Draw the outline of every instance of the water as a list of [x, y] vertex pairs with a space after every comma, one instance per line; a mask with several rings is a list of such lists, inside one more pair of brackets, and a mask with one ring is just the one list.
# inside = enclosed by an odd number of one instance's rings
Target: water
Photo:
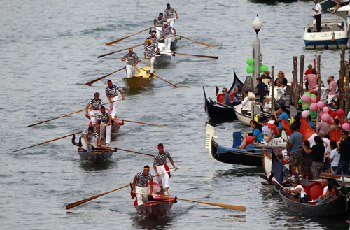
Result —
[[[291, 75], [293, 56], [305, 55], [305, 65], [312, 63], [317, 55], [322, 54], [322, 80], [332, 74], [337, 76], [340, 50], [305, 50], [302, 39], [303, 28], [312, 17], [313, 1], [284, 2], [269, 4], [246, 1], [182, 1], [170, 2], [180, 15], [176, 27], [178, 34], [200, 41], [219, 45], [211, 48], [183, 39], [178, 42], [177, 52], [219, 56], [218, 60], [176, 55], [170, 64], [156, 70], [158, 75], [180, 87], [175, 88], [156, 78], [153, 87], [137, 90], [124, 89], [126, 100], [119, 103], [118, 113], [121, 118], [164, 125], [178, 128], [174, 129], [126, 123], [111, 146], [154, 154], [158, 143], [163, 143], [181, 169], [172, 174], [170, 193], [182, 198], [247, 206], [247, 212], [232, 211], [202, 204], [180, 201], [174, 205], [170, 214], [158, 220], [150, 221], [137, 215], [130, 197], [129, 188], [125, 188], [66, 211], [65, 206], [70, 203], [111, 190], [129, 183], [144, 164], [153, 164], [149, 156], [123, 152], [114, 153], [112, 162], [97, 168], [81, 163], [75, 148], [67, 138], [14, 153], [14, 150], [85, 129], [89, 121], [80, 113], [29, 128], [27, 125], [48, 119], [84, 108], [97, 90], [103, 96], [107, 79], [111, 79], [119, 85], [124, 86], [120, 78], [125, 75], [123, 71], [87, 87], [84, 83], [124, 67], [120, 60], [124, 52], [98, 59], [97, 56], [142, 43], [147, 33], [140, 34], [110, 46], [104, 44], [151, 26], [153, 18], [165, 9], [165, 1], [96, 1], [84, 2], [72, 0], [60, 1], [1, 1], [0, 14], [1, 87], [0, 96], [3, 102], [0, 108], [2, 116], [0, 140], [2, 144], [0, 175], [0, 221], [2, 229], [207, 229], [283, 229], [287, 228], [336, 229], [348, 228], [344, 220], [311, 219], [288, 212], [277, 195], [266, 191], [260, 184], [259, 173], [263, 173], [262, 168], [239, 167], [223, 164], [212, 159], [205, 148], [205, 126], [208, 121], [204, 108], [202, 86], [206, 86], [207, 96], [214, 97], [215, 85], [229, 87], [233, 81], [232, 67], [241, 79], [245, 80], [246, 59], [252, 57], [252, 44], [255, 37], [252, 23], [257, 13], [264, 24], [259, 34], [264, 64]], [[227, 146], [231, 145], [233, 131], [246, 128], [236, 122], [215, 125], [218, 143]], [[142, 47], [134, 50], [142, 58]]]

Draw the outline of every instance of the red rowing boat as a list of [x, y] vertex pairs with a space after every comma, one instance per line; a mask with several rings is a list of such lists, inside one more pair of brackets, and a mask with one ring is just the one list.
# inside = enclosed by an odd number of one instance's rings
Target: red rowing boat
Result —
[[[143, 204], [139, 206], [138, 205], [136, 198], [135, 197], [134, 206], [138, 213], [148, 218], [153, 219], [159, 218], [167, 214], [170, 210], [173, 204], [173, 203], [177, 203], [176, 196], [174, 200], [174, 198], [168, 198], [164, 197], [164, 193], [162, 192], [152, 196], [149, 196], [148, 201], [148, 202]], [[157, 191], [160, 187], [157, 182], [153, 182], [153, 191]], [[148, 190], [150, 193], [150, 183], [148, 183]], [[132, 190], [132, 184], [131, 186], [130, 184], [131, 188]], [[131, 197], [134, 198], [134, 196]]]

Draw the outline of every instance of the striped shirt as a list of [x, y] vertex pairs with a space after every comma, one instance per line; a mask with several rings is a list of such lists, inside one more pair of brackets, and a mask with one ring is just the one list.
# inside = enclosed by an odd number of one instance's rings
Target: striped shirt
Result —
[[96, 99], [92, 99], [89, 101], [90, 107], [91, 109], [95, 110], [99, 110], [103, 103], [102, 103], [101, 99], [95, 100]]
[[140, 172], [136, 174], [136, 179], [137, 177], [136, 184], [137, 186], [142, 187], [148, 187], [148, 181], [152, 180], [153, 178], [153, 177], [149, 172], [148, 175], [143, 175], [143, 172]]
[[96, 137], [100, 137], [99, 136], [95, 130], [94, 130], [92, 134], [90, 134], [88, 133], [88, 129], [86, 129], [82, 132], [81, 137], [84, 138], [84, 134], [87, 134], [87, 141], [90, 142], [91, 142], [93, 137], [98, 138]]
[[114, 85], [110, 88], [111, 87], [106, 87], [106, 93], [109, 97], [118, 96], [118, 91], [121, 90], [118, 86]]
[[156, 25], [156, 27], [162, 27], [164, 22], [165, 22], [164, 18], [163, 17], [160, 19], [159, 20], [157, 16], [154, 20], [154, 21]]
[[126, 61], [132, 64], [136, 64], [136, 59], [138, 59], [138, 55], [137, 57], [136, 53], [132, 52], [132, 54], [130, 57], [129, 53], [129, 52], [124, 55]]
[[172, 27], [168, 25], [165, 29], [164, 25], [162, 28], [162, 33], [164, 37], [168, 37], [172, 35], [173, 35]]
[[158, 39], [155, 35], [155, 37], [152, 37], [152, 35], [151, 35], [146, 38], [152, 40], [153, 43], [158, 43]]
[[101, 122], [107, 124], [109, 121], [109, 115], [111, 115], [111, 113], [107, 110], [106, 109], [104, 115], [101, 111], [97, 116], [97, 118], [102, 120], [101, 121]]
[[144, 48], [145, 53], [146, 51], [146, 56], [149, 57], [151, 57], [155, 55], [157, 47], [157, 43], [151, 43], [149, 46], [146, 42], [146, 44]]
[[168, 16], [167, 17], [167, 19], [175, 18], [176, 14], [175, 16], [175, 9], [173, 8], [169, 8], [171, 9], [166, 8], [164, 11], [164, 15]]
[[171, 156], [170, 155], [169, 152], [165, 151], [164, 152], [163, 154], [162, 154], [158, 152], [155, 156], [154, 159], [154, 164], [157, 165], [167, 164], [167, 158]]
[[308, 74], [305, 78], [305, 80], [308, 80], [309, 84], [309, 89], [312, 90], [310, 89], [315, 89], [317, 85], [317, 82], [318, 76], [313, 74]]

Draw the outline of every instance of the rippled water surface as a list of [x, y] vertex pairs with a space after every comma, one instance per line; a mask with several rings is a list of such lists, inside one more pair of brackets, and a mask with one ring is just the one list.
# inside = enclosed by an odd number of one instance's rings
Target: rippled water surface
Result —
[[[76, 149], [67, 138], [14, 153], [13, 150], [46, 141], [84, 129], [89, 121], [80, 113], [29, 128], [29, 124], [45, 120], [84, 108], [96, 90], [103, 95], [108, 78], [124, 88], [121, 78], [126, 72], [117, 73], [88, 87], [84, 83], [124, 67], [120, 60], [124, 52], [98, 59], [97, 56], [142, 43], [147, 34], [142, 33], [110, 46], [104, 44], [134, 33], [152, 25], [152, 19], [165, 9], [166, 1], [78, 1], [74, 0], [56, 1], [37, 1], [2, 0], [0, 10], [0, 41], [1, 125], [0, 210], [1, 229], [229, 229], [348, 229], [345, 220], [312, 219], [289, 213], [279, 198], [261, 186], [258, 174], [263, 173], [263, 169], [228, 165], [213, 160], [205, 147], [205, 126], [208, 121], [204, 108], [202, 85], [207, 89], [207, 96], [215, 97], [215, 85], [229, 87], [233, 80], [233, 67], [241, 79], [245, 80], [246, 59], [252, 57], [252, 44], [256, 36], [251, 24], [257, 13], [264, 24], [259, 34], [264, 64], [270, 67], [274, 65], [276, 71], [282, 70], [291, 75], [293, 56], [305, 55], [305, 65], [312, 63], [316, 55], [322, 54], [322, 79], [338, 72], [340, 50], [305, 50], [302, 38], [303, 28], [312, 17], [313, 1], [282, 2], [266, 4], [256, 1], [206, 1], [202, 0], [176, 1], [170, 2], [180, 15], [176, 25], [177, 34], [219, 46], [211, 48], [183, 39], [178, 42], [177, 52], [218, 56], [219, 60], [177, 55], [169, 64], [156, 69], [158, 75], [180, 87], [175, 88], [158, 79], [154, 80], [154, 86], [140, 90], [123, 89], [127, 100], [119, 102], [118, 113], [121, 118], [164, 125], [175, 129], [128, 123], [123, 126], [111, 146], [154, 154], [158, 143], [163, 143], [181, 169], [172, 174], [170, 193], [182, 198], [247, 206], [247, 212], [234, 211], [206, 205], [181, 201], [174, 205], [169, 215], [154, 221], [145, 219], [136, 214], [128, 187], [66, 211], [64, 205], [128, 184], [144, 164], [152, 164], [152, 157], [119, 151], [113, 155], [112, 161], [100, 167], [93, 167], [80, 162]], [[230, 146], [233, 131], [247, 128], [236, 122], [215, 125], [217, 141], [224, 146]], [[142, 47], [134, 50], [142, 58]]]

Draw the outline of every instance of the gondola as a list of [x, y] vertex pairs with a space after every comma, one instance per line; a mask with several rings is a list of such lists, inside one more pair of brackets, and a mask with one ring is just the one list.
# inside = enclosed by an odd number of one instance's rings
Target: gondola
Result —
[[[138, 206], [137, 200], [135, 198], [134, 205], [134, 206], [139, 214], [144, 216], [150, 219], [154, 219], [159, 218], [167, 214], [170, 210], [173, 204], [173, 203], [177, 203], [177, 202], [176, 198], [168, 198], [164, 197], [164, 193], [162, 192], [163, 193], [158, 193], [148, 198], [148, 202]], [[153, 191], [156, 191], [160, 189], [160, 187], [157, 182], [153, 182]], [[148, 186], [149, 192], [150, 190], [150, 183], [149, 181]], [[133, 189], [131, 182], [130, 184], [131, 190]], [[133, 194], [131, 198], [134, 198]]]
[[[228, 105], [221, 103], [223, 99], [224, 94], [218, 94], [217, 98], [217, 102], [213, 101], [209, 96], [209, 99], [206, 98], [206, 94], [203, 86], [205, 105], [205, 110], [209, 117], [211, 121], [232, 121], [237, 120], [237, 118], [233, 109], [233, 107], [239, 104], [241, 102], [237, 102], [232, 105]], [[234, 79], [233, 83], [231, 87], [228, 91], [227, 93], [233, 92], [235, 87], [238, 86], [242, 87], [243, 83], [239, 80], [235, 72], [234, 73]]]

